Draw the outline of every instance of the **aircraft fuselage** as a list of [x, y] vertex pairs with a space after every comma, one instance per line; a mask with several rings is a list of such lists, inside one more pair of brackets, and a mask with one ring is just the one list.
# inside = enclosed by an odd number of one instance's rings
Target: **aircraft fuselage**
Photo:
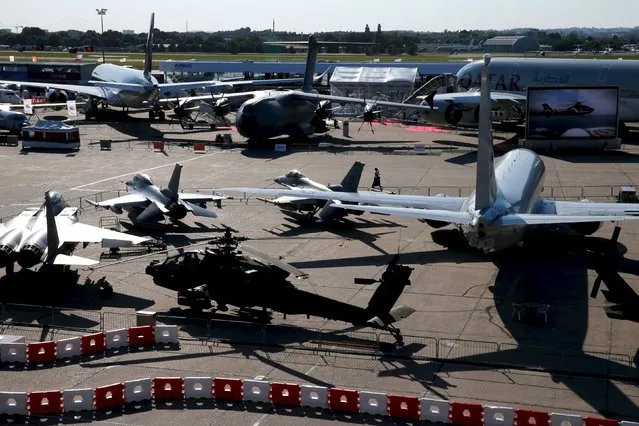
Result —
[[158, 100], [159, 96], [158, 82], [156, 78], [151, 75], [146, 76], [143, 71], [111, 64], [101, 64], [95, 68], [90, 80], [117, 83], [134, 84], [144, 86], [142, 91], [111, 88], [103, 88], [107, 102], [110, 106], [138, 108], [147, 107], [154, 102]]
[[471, 246], [487, 251], [499, 251], [516, 245], [521, 241], [526, 228], [525, 226], [515, 226], [491, 225], [491, 220], [505, 214], [520, 213], [533, 213], [538, 209], [543, 185], [545, 170], [544, 163], [538, 155], [528, 149], [517, 149], [509, 152], [500, 159], [495, 168], [495, 177], [497, 189], [496, 200], [489, 208], [479, 211], [475, 210], [475, 194], [473, 193], [463, 205], [462, 210], [467, 211], [476, 217], [474, 223], [468, 226], [462, 226], [462, 231]]
[[[620, 90], [619, 115], [619, 120], [623, 122], [630, 122], [639, 120], [639, 81], [636, 77], [639, 73], [639, 61], [613, 60], [534, 58], [506, 58], [494, 57], [489, 66], [489, 83], [492, 91], [524, 93], [528, 87], [549, 86], [619, 86]], [[464, 66], [457, 74], [458, 85], [461, 90], [479, 89], [480, 85], [481, 70], [483, 65], [482, 61], [475, 61]]]
[[311, 125], [318, 103], [299, 98], [294, 95], [295, 91], [286, 91], [284, 92], [268, 92], [263, 96], [250, 99], [243, 103], [237, 111], [236, 120], [236, 126], [239, 133], [246, 138], [254, 140], [261, 140], [284, 135], [306, 135], [311, 134], [313, 130]]

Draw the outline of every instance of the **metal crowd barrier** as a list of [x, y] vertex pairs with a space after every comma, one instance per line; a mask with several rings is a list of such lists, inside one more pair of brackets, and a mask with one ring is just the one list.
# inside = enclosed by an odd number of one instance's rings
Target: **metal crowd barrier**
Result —
[[[473, 364], [501, 368], [542, 369], [576, 374], [639, 379], [639, 369], [629, 355], [605, 352], [578, 351], [538, 345], [527, 345], [476, 340], [441, 338], [403, 334], [404, 346], [398, 348], [394, 345], [395, 339], [390, 333], [370, 331], [344, 331], [340, 330], [308, 328], [291, 325], [277, 325], [248, 322], [160, 315], [156, 315], [155, 319], [158, 324], [179, 326], [179, 339], [186, 341], [199, 341], [214, 344], [226, 343], [250, 345], [257, 347], [279, 346], [288, 349], [311, 351], [316, 354], [333, 355], [342, 353], [369, 356], [373, 358], [397, 357], [418, 360], [432, 360], [453, 363]], [[11, 334], [33, 335], [33, 340], [41, 341], [46, 330], [46, 340], [56, 336], [71, 337], [78, 334], [132, 327], [137, 325], [137, 315], [129, 313], [94, 311], [21, 304], [0, 304], [0, 333]]]

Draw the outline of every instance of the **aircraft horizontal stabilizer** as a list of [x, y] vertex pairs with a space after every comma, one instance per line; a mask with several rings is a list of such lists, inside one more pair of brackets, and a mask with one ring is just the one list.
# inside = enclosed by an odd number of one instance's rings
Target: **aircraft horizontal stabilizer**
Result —
[[359, 205], [331, 204], [331, 207], [341, 208], [358, 211], [389, 215], [393, 215], [451, 223], [458, 224], [471, 224], [472, 220], [472, 216], [467, 212], [460, 212], [441, 210], [436, 210], [396, 207], [391, 207]]
[[80, 257], [82, 256], [58, 254], [51, 259], [50, 258], [48, 263], [56, 265], [72, 265], [85, 266], [94, 265], [100, 262], [99, 261], [91, 259]]
[[186, 206], [189, 211], [196, 216], [214, 218], [218, 217], [216, 213], [205, 208], [203, 208], [195, 204], [189, 203], [188, 201], [180, 200], [180, 204], [181, 203]]
[[411, 315], [415, 312], [415, 309], [408, 307], [400, 305], [400, 306], [395, 307], [390, 311], [389, 315], [393, 318], [393, 322], [397, 322], [401, 320], [405, 319]]
[[529, 225], [542, 225], [561, 224], [576, 223], [599, 222], [613, 221], [634, 220], [639, 220], [639, 216], [591, 215], [564, 215], [542, 214], [511, 214], [501, 217], [493, 223], [504, 226]]

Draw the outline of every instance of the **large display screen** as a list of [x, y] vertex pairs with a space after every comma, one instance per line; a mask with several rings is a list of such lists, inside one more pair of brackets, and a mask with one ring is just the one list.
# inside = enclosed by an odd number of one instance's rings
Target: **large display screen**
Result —
[[526, 137], [532, 139], [551, 139], [555, 140], [570, 139], [609, 139], [617, 137], [618, 106], [619, 87], [529, 87], [527, 92], [527, 104]]

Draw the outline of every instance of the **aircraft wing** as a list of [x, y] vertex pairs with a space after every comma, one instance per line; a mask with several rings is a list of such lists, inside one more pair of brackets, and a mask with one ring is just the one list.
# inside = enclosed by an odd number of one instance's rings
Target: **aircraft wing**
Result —
[[419, 219], [430, 220], [456, 224], [467, 225], [471, 223], [473, 219], [469, 212], [410, 208], [360, 205], [331, 204], [331, 207], [340, 208], [350, 210], [374, 213], [407, 217]]
[[61, 244], [66, 242], [73, 243], [105, 243], [110, 247], [128, 246], [138, 244], [149, 240], [149, 238], [132, 235], [84, 224], [78, 222], [74, 223], [69, 222], [67, 218], [60, 218], [56, 217], [56, 224], [58, 228], [59, 239]]
[[194, 203], [198, 204], [213, 201], [218, 201], [223, 200], [229, 198], [225, 196], [211, 195], [207, 195], [192, 193], [184, 193], [180, 192], [178, 195], [179, 199], [190, 203]]
[[580, 202], [549, 200], [542, 200], [541, 208], [539, 213], [546, 214], [554, 214], [559, 216], [572, 215], [626, 216], [630, 216], [639, 215], [639, 204], [631, 203], [611, 203], [589, 202]]
[[421, 209], [429, 209], [453, 211], [460, 211], [466, 197], [429, 196], [409, 195], [400, 195], [383, 193], [372, 191], [363, 191], [355, 193], [345, 192], [322, 191], [302, 189], [270, 189], [248, 188], [223, 188], [215, 190], [221, 192], [237, 192], [241, 193], [265, 195], [277, 197], [286, 197], [286, 196], [327, 200], [336, 200], [344, 202], [374, 205], [388, 205], [406, 207]]
[[294, 84], [303, 82], [303, 78], [290, 78], [286, 79], [275, 79], [253, 80], [223, 81], [215, 80], [191, 82], [169, 83], [165, 83], [159, 84], [160, 93], [173, 93], [177, 91], [192, 89], [213, 88], [217, 86], [221, 88], [231, 88], [237, 86], [262, 86], [266, 85], [271, 86], [275, 86], [283, 84]]
[[300, 91], [296, 91], [295, 93], [297, 97], [314, 101], [320, 101], [325, 100], [341, 104], [350, 103], [360, 104], [362, 105], [373, 104], [376, 106], [400, 108], [413, 109], [422, 109], [433, 110], [430, 106], [426, 105], [412, 104], [408, 104], [378, 100], [371, 99], [355, 98], [340, 96], [328, 95], [316, 93], [309, 93]]
[[[211, 100], [215, 100], [223, 98], [232, 99], [246, 99], [254, 97], [258, 92], [254, 91], [250, 92], [244, 92], [217, 94], [211, 94], [191, 96], [182, 97], [178, 97], [180, 107], [181, 106], [190, 102], [194, 101]], [[159, 103], [162, 104], [175, 102], [176, 98], [167, 97], [158, 100]]]
[[0, 84], [16, 84], [21, 86], [36, 87], [48, 89], [53, 89], [77, 93], [89, 96], [106, 99], [106, 92], [103, 87], [84, 85], [61, 84], [53, 83], [45, 83], [21, 81], [14, 81], [0, 80]]
[[639, 220], [639, 216], [607, 215], [591, 215], [587, 214], [577, 215], [536, 214], [511, 214], [500, 217], [492, 223], [499, 225], [507, 226], [522, 225], [542, 225], [563, 224], [576, 223], [599, 222], [612, 221], [635, 220]]
[[274, 204], [281, 204], [302, 203], [312, 203], [316, 202], [316, 199], [312, 198], [307, 198], [287, 196], [283, 196], [270, 200], [264, 200], [267, 202]]
[[[38, 103], [36, 104], [32, 104], [32, 108], [35, 109], [58, 108], [66, 108], [68, 103]], [[0, 110], [9, 110], [21, 112], [25, 109], [23, 104], [12, 104], [10, 105], [0, 105]], [[84, 102], [76, 102], [76, 106], [84, 105]]]
[[107, 200], [100, 202], [95, 202], [88, 200], [86, 200], [88, 203], [97, 207], [109, 208], [110, 207], [119, 207], [123, 208], [134, 207], [144, 207], [148, 204], [148, 199], [144, 196], [140, 194], [136, 193], [132, 193], [123, 196]]

